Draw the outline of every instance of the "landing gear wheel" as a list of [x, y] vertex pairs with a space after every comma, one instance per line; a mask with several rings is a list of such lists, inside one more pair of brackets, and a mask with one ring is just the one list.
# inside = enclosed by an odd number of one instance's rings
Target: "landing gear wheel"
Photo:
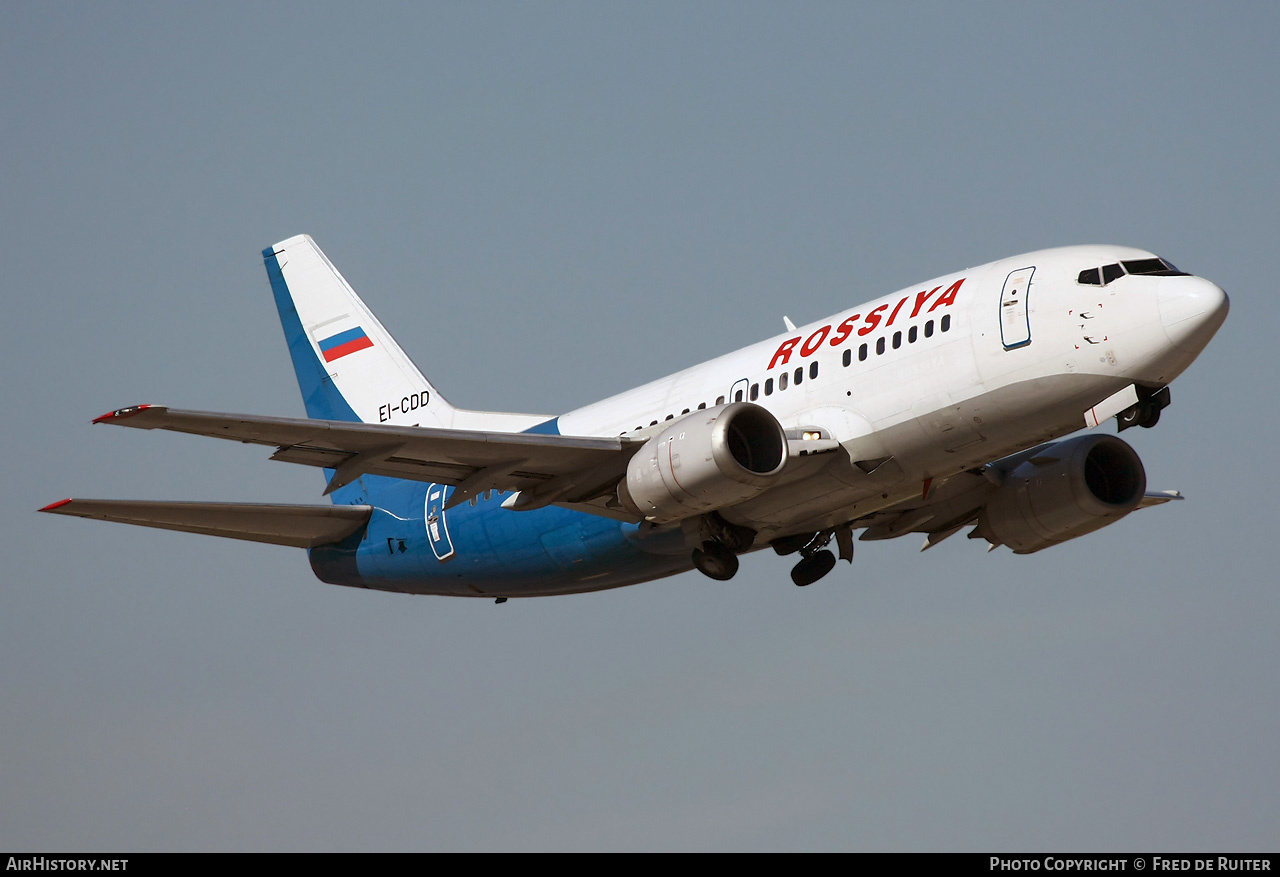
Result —
[[1118, 425], [1120, 431], [1131, 427], [1138, 426], [1145, 428], [1152, 428], [1159, 422], [1161, 407], [1148, 399], [1139, 402], [1117, 415]]
[[1117, 415], [1118, 426], [1119, 432], [1136, 425], [1145, 428], [1152, 428], [1159, 422], [1161, 410], [1169, 405], [1171, 400], [1170, 390], [1167, 386], [1155, 392], [1139, 389], [1140, 401]]
[[828, 550], [822, 550], [816, 552], [800, 561], [791, 571], [791, 577], [795, 585], [804, 587], [819, 580], [833, 569], [837, 561], [835, 554]]
[[693, 551], [692, 556], [693, 563], [698, 570], [710, 578], [721, 581], [729, 580], [735, 575], [739, 567], [739, 561], [737, 556], [727, 548], [719, 543], [708, 541]]

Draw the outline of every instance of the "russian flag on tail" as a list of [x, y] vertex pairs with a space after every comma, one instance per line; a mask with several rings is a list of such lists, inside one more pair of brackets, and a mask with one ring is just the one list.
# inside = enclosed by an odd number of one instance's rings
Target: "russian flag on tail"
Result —
[[373, 343], [362, 328], [356, 327], [336, 334], [318, 342], [323, 357], [326, 362], [330, 362], [347, 355], [366, 348], [372, 347]]

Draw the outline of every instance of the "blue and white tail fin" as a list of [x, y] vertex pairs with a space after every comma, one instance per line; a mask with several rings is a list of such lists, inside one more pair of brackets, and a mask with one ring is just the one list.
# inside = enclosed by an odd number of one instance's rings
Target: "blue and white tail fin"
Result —
[[504, 432], [554, 431], [555, 419], [542, 415], [479, 411], [456, 408], [443, 399], [310, 237], [299, 234], [264, 250], [263, 257], [308, 416], [317, 419]]
[[435, 390], [310, 237], [299, 234], [262, 251], [264, 260], [309, 418], [430, 426], [452, 426], [454, 409]]

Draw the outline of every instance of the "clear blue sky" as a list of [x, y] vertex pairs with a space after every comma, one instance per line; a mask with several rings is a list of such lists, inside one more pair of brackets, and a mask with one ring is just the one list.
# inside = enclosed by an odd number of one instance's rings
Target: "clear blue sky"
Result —
[[[1276, 537], [1277, 307], [1272, 266], [1280, 224], [1278, 8], [1274, 3], [706, 4], [0, 4], [0, 237], [8, 343], [1, 345], [5, 555], [0, 618], [0, 850], [1275, 850], [1280, 822]], [[856, 561], [803, 592], [789, 584], [786, 560], [757, 553], [728, 584], [690, 574], [618, 591], [504, 604], [364, 592], [319, 584], [301, 552], [35, 515], [35, 508], [66, 496], [319, 502], [322, 476], [246, 446], [89, 426], [94, 415], [135, 402], [271, 414], [302, 414], [258, 251], [300, 231], [312, 234], [450, 401], [471, 407], [557, 413], [778, 332], [784, 312], [799, 324], [940, 273], [1041, 247], [1098, 241], [1147, 247], [1228, 289], [1233, 312], [1154, 430], [1129, 432], [1155, 488], [1182, 488], [1188, 501], [1142, 513], [1084, 539], [1025, 558], [957, 538], [921, 556], [917, 538], [859, 545]]]

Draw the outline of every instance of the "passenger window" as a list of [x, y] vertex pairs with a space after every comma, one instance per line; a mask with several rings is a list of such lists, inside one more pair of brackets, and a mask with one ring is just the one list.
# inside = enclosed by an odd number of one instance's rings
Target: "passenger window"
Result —
[[925, 329], [924, 333], [926, 338], [931, 337], [934, 331], [934, 322], [930, 319], [925, 325]]
[[779, 377], [778, 384], [780, 392], [788, 389], [789, 373], [784, 372]]
[[816, 379], [818, 374], [819, 364], [816, 360], [810, 364], [809, 371], [809, 379]]
[[879, 337], [881, 338], [877, 339], [876, 348], [877, 355], [882, 355], [885, 351], [885, 341], [884, 337]]
[[758, 399], [759, 393], [759, 383], [753, 383], [750, 388], [750, 400], [754, 402]]
[[793, 376], [793, 382], [795, 386], [799, 386], [802, 383], [804, 375], [804, 370], [802, 366], [795, 369]]
[[851, 365], [852, 357], [852, 353], [851, 349], [845, 349], [843, 353], [842, 360], [844, 367], [848, 367]]
[[764, 392], [766, 396], [772, 395], [774, 387], [774, 382], [772, 378], [770, 378], [765, 381], [764, 388]]
[[940, 329], [943, 333], [949, 331], [951, 320], [950, 315], [946, 315], [942, 317], [940, 324]]
[[1094, 285], [1101, 285], [1100, 273], [1098, 268], [1092, 268], [1080, 272], [1077, 281], [1079, 284]]
[[1113, 263], [1108, 265], [1103, 266], [1102, 270], [1103, 282], [1103, 286], [1124, 275], [1124, 270], [1119, 263]]
[[900, 331], [894, 332], [892, 345], [894, 349], [900, 348], [902, 340], [902, 336]]
[[909, 330], [908, 337], [908, 343], [915, 343], [917, 339], [918, 335], [918, 330], [916, 326], [912, 326]]
[[859, 361], [865, 361], [868, 356], [868, 345], [864, 343], [860, 345], [859, 352]]

